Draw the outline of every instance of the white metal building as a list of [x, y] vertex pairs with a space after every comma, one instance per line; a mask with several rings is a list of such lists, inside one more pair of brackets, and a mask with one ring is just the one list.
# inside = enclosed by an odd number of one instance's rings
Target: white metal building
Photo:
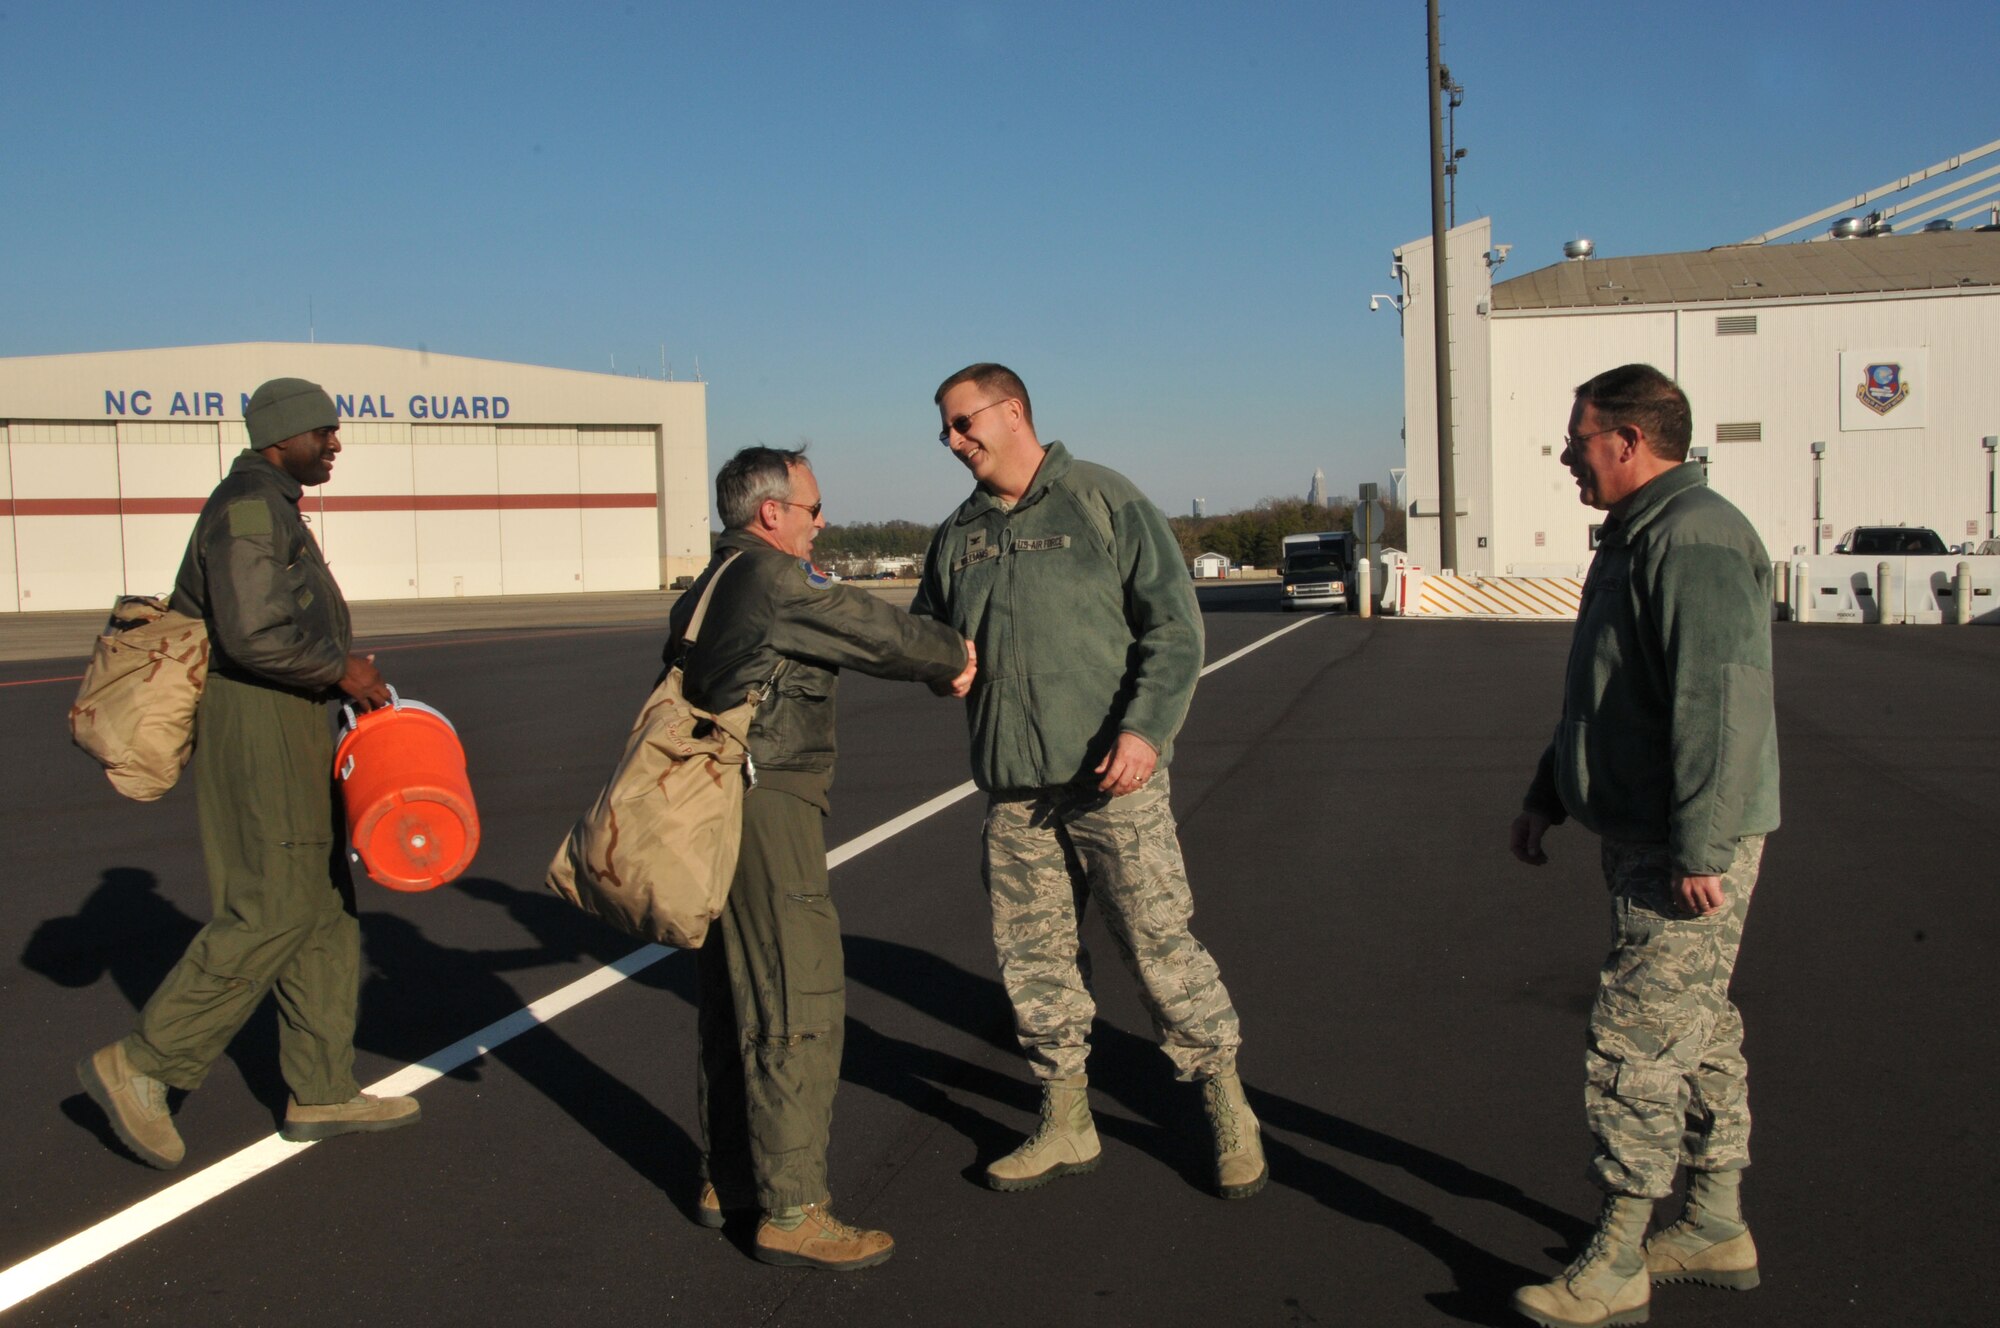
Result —
[[[1928, 525], [1953, 544], [1988, 536], [1991, 455], [1981, 437], [2000, 434], [2000, 233], [1961, 231], [1776, 245], [1740, 245], [1689, 253], [1566, 261], [1494, 285], [1490, 220], [1482, 218], [1451, 230], [1448, 243], [1459, 572], [1573, 576], [1590, 561], [1591, 531], [1603, 515], [1582, 506], [1559, 457], [1575, 386], [1602, 370], [1633, 361], [1650, 362], [1680, 382], [1692, 402], [1696, 455], [1705, 454], [1711, 483], [1750, 516], [1774, 558], [1831, 551], [1840, 532], [1862, 524]], [[1412, 559], [1436, 570], [1439, 547], [1431, 240], [1425, 236], [1394, 255], [1409, 298], [1404, 312], [1405, 442]]]
[[312, 379], [336, 398], [343, 446], [332, 479], [301, 503], [344, 592], [352, 600], [650, 589], [702, 570], [710, 542], [705, 387], [369, 346], [252, 343], [0, 359], [0, 611], [105, 608], [119, 593], [162, 593], [170, 587], [201, 502], [247, 443], [242, 411], [257, 384], [281, 375]]

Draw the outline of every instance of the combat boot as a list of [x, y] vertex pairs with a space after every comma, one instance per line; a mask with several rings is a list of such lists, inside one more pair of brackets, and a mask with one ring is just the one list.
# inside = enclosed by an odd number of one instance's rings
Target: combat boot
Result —
[[720, 1230], [726, 1226], [728, 1219], [732, 1216], [756, 1211], [754, 1202], [736, 1202], [745, 1197], [746, 1192], [741, 1190], [732, 1191], [731, 1201], [726, 1203], [712, 1180], [703, 1180], [695, 1203], [694, 1214], [697, 1221], [703, 1227]]
[[696, 1202], [695, 1213], [698, 1223], [705, 1228], [720, 1229], [726, 1225], [726, 1219], [719, 1195], [712, 1182], [704, 1181]]
[[854, 1228], [833, 1216], [823, 1202], [780, 1209], [766, 1214], [755, 1235], [754, 1254], [759, 1261], [775, 1266], [808, 1267], [831, 1271], [849, 1271], [880, 1265], [893, 1255], [894, 1242], [887, 1232]]
[[105, 1112], [117, 1137], [141, 1160], [158, 1169], [174, 1169], [185, 1157], [185, 1146], [172, 1121], [166, 1100], [167, 1084], [135, 1070], [120, 1041], [102, 1049], [77, 1063], [76, 1074], [83, 1089]]
[[1648, 1274], [1654, 1283], [1693, 1282], [1729, 1290], [1748, 1290], [1759, 1285], [1758, 1255], [1740, 1207], [1740, 1187], [1742, 1171], [1696, 1172], [1690, 1174], [1686, 1209], [1676, 1222], [1654, 1235], [1646, 1244]]
[[1214, 1136], [1217, 1192], [1225, 1199], [1247, 1198], [1259, 1192], [1268, 1181], [1268, 1167], [1263, 1150], [1259, 1123], [1248, 1104], [1239, 1075], [1233, 1070], [1210, 1077], [1202, 1082], [1204, 1105]]
[[294, 1098], [289, 1100], [280, 1136], [289, 1142], [306, 1142], [326, 1139], [349, 1133], [385, 1131], [414, 1123], [420, 1118], [420, 1106], [414, 1098], [405, 1096], [377, 1097], [362, 1093], [343, 1103], [303, 1106]]
[[996, 1191], [1015, 1192], [1033, 1189], [1061, 1176], [1088, 1173], [1098, 1166], [1102, 1150], [1088, 1104], [1086, 1075], [1077, 1075], [1070, 1078], [1044, 1081], [1040, 1123], [1036, 1131], [1012, 1152], [986, 1167], [987, 1184]]
[[1653, 1201], [1627, 1196], [1607, 1195], [1597, 1229], [1582, 1252], [1554, 1282], [1521, 1288], [1512, 1297], [1515, 1310], [1545, 1328], [1595, 1328], [1599, 1325], [1628, 1325], [1648, 1322], [1651, 1283], [1648, 1277], [1644, 1244]]

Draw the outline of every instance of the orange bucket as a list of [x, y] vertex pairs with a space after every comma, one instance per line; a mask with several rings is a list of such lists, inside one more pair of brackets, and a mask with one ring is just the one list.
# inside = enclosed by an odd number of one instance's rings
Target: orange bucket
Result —
[[352, 853], [373, 880], [389, 888], [404, 891], [426, 891], [455, 879], [469, 866], [479, 846], [480, 826], [467, 774], [464, 751], [453, 726], [440, 712], [419, 702], [399, 699], [391, 688], [392, 704], [357, 715], [352, 706], [343, 707], [344, 732], [335, 755], [335, 773], [343, 795]]

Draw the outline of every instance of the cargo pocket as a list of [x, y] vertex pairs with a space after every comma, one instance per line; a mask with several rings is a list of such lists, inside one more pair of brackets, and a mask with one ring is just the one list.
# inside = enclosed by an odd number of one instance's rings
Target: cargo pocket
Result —
[[265, 841], [257, 845], [257, 861], [232, 865], [226, 909], [248, 928], [258, 933], [276, 934], [312, 928], [326, 914], [342, 909], [342, 892], [332, 878], [331, 863], [334, 846], [327, 838], [300, 838]]
[[843, 1015], [844, 970], [839, 919], [832, 900], [823, 885], [801, 883], [784, 889], [779, 898], [777, 914], [778, 963], [782, 972], [784, 1029], [775, 1031], [787, 1038], [813, 1038], [827, 1035]]
[[1618, 1067], [1614, 1082], [1614, 1096], [1623, 1101], [1654, 1104], [1671, 1107], [1679, 1107], [1686, 1091], [1684, 1075], [1678, 1068], [1651, 1062], [1623, 1062]]

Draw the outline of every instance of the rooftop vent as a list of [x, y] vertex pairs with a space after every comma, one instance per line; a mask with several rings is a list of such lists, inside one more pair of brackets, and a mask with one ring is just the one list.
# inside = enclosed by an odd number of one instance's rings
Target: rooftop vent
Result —
[[1594, 253], [1594, 243], [1586, 238], [1579, 238], [1564, 243], [1563, 252], [1566, 259], [1573, 260], [1582, 260], [1591, 258]]
[[1861, 217], [1843, 217], [1836, 221], [1828, 232], [1833, 238], [1842, 239], [1891, 235], [1893, 231], [1893, 224], [1878, 210]]
[[1950, 232], [1954, 230], [1954, 223], [1950, 219], [1940, 218], [1926, 223], [1922, 228], [1922, 233], [1939, 233]]

